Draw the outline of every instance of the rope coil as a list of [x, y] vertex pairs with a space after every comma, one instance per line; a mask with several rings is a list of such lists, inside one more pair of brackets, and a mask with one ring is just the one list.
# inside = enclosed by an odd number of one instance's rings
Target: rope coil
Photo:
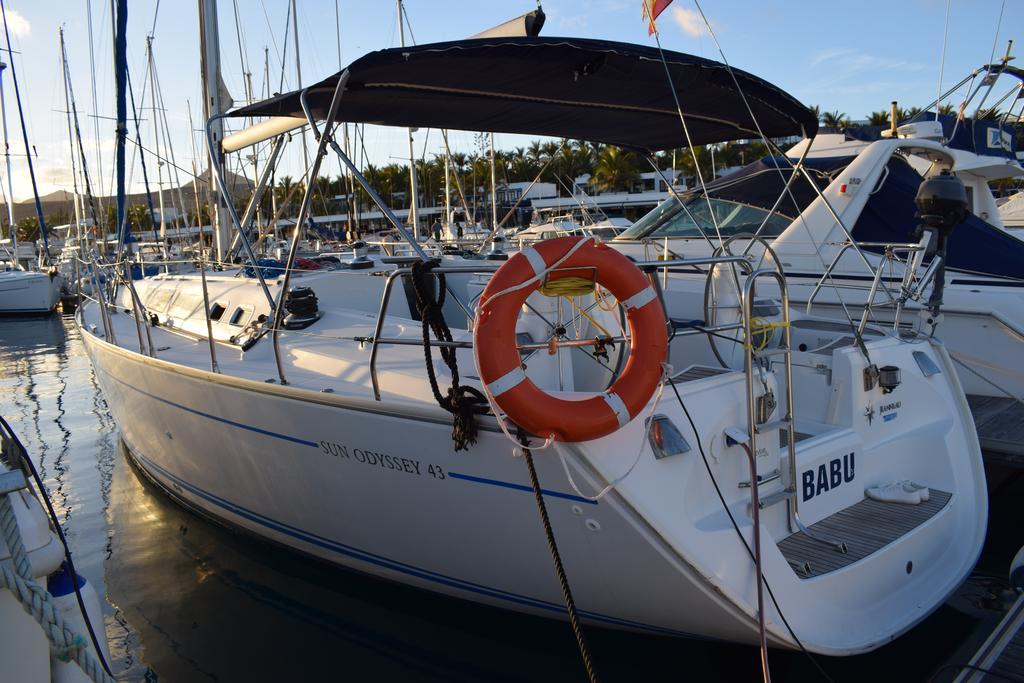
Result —
[[425, 362], [431, 390], [438, 405], [454, 416], [452, 437], [455, 451], [466, 450], [477, 441], [478, 429], [474, 415], [486, 413], [488, 406], [487, 398], [476, 388], [461, 384], [457, 361], [456, 348], [442, 345], [439, 350], [442, 360], [450, 370], [452, 383], [445, 395], [441, 393], [434, 368], [430, 340], [431, 332], [438, 341], [450, 342], [454, 341], [451, 331], [444, 318], [443, 311], [447, 289], [444, 273], [431, 273], [440, 263], [437, 259], [428, 261], [419, 261], [413, 264], [411, 277], [418, 311], [421, 318]]

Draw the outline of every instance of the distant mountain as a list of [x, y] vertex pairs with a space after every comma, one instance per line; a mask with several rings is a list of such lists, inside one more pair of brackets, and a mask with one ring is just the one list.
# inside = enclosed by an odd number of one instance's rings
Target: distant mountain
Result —
[[[44, 214], [48, 222], [54, 222], [51, 217], [55, 218], [63, 216], [70, 217], [74, 215], [73, 193], [65, 190], [57, 190], [39, 198]], [[200, 193], [205, 194], [210, 172], [204, 172], [202, 176], [181, 186], [181, 196], [186, 204], [185, 211], [194, 211], [195, 203], [196, 186], [200, 186]], [[252, 181], [245, 177], [228, 171], [226, 175], [229, 190], [235, 197], [247, 195], [254, 186]], [[35, 203], [34, 199], [14, 203], [14, 215], [16, 221], [36, 215]], [[164, 203], [169, 207], [178, 205], [178, 188], [164, 188]], [[126, 205], [145, 204], [147, 200], [145, 192], [126, 195]], [[116, 199], [112, 196], [101, 196], [95, 198], [99, 205], [106, 207]], [[154, 181], [150, 186], [154, 206], [158, 206], [157, 187]], [[7, 206], [0, 201], [0, 211], [6, 216]]]

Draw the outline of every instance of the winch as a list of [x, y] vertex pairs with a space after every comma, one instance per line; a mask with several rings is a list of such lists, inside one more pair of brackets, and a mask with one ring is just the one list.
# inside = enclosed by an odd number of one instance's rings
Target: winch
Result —
[[318, 308], [318, 300], [312, 289], [308, 287], [295, 287], [288, 291], [283, 305], [287, 313], [282, 323], [285, 329], [294, 330], [306, 328], [318, 320], [320, 316]]

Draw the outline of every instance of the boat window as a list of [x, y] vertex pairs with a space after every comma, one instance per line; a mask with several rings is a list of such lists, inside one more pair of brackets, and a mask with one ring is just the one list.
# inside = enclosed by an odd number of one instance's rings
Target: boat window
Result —
[[239, 326], [243, 326], [247, 324], [253, 313], [253, 308], [250, 306], [239, 306], [234, 311], [229, 321], [229, 325]]
[[202, 300], [202, 295], [198, 293], [190, 293], [180, 292], [166, 313], [170, 316], [177, 318], [185, 318], [189, 317], [201, 306]]
[[145, 307], [148, 312], [154, 312], [165, 313], [168, 305], [175, 291], [169, 288], [161, 288], [149, 294], [144, 303]]
[[225, 303], [215, 302], [211, 307], [209, 317], [211, 321], [220, 321], [227, 308], [227, 304]]
[[597, 227], [595, 228], [590, 228], [589, 231], [590, 234], [603, 240], [610, 240], [614, 238], [618, 235], [619, 231], [616, 227]]
[[778, 236], [790, 225], [792, 219], [783, 215], [748, 205], [721, 199], [711, 199], [710, 203], [702, 196], [685, 201], [687, 210], [683, 210], [678, 201], [671, 197], [638, 221], [634, 226], [620, 236], [625, 239], [636, 239], [650, 237], [716, 237], [715, 221], [722, 236], [727, 237], [741, 233], [757, 233], [761, 225], [765, 223], [759, 234], [764, 237]]

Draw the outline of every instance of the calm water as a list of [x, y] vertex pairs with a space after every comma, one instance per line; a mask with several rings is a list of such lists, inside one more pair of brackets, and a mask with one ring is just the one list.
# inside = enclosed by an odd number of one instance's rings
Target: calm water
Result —
[[[118, 677], [128, 681], [245, 681], [306, 679], [319, 674], [350, 680], [453, 681], [584, 680], [572, 636], [566, 624], [498, 611], [345, 572], [231, 532], [179, 508], [156, 489], [125, 458], [73, 321], [56, 316], [42, 319], [0, 319], [0, 412], [9, 419], [37, 462], [74, 551], [78, 567], [106, 598], [105, 627]], [[1013, 598], [1004, 581], [1009, 559], [1024, 540], [1019, 502], [1024, 491], [1021, 477], [998, 471], [989, 481], [994, 493], [988, 543], [977, 571], [942, 608], [915, 630], [873, 654], [844, 659], [817, 658], [835, 681], [856, 681], [870, 676], [911, 681], [928, 679], [948, 661], [964, 661]], [[604, 681], [755, 680], [759, 677], [758, 653], [754, 648], [587, 630], [599, 674]], [[802, 654], [772, 651], [770, 660], [775, 681], [824, 680]], [[937, 680], [950, 680], [949, 671], [940, 671]]]

